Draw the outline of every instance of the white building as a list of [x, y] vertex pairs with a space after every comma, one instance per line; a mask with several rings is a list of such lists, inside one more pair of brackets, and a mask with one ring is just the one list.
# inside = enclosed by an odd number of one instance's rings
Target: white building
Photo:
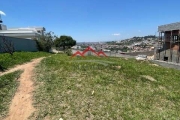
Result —
[[2, 24], [3, 22], [0, 16], [0, 35], [3, 36], [13, 37], [17, 38], [32, 39], [36, 38], [37, 40], [40, 36], [44, 35], [45, 29], [44, 27], [33, 27], [17, 28], [9, 28], [8, 30], [7, 26]]
[[45, 28], [43, 27], [35, 27], [19, 28], [14, 28], [8, 29], [7, 26], [2, 24], [3, 22], [1, 18], [1, 16], [2, 12], [0, 10], [0, 53], [6, 52], [5, 48], [7, 48], [6, 44], [13, 43], [13, 50], [16, 51], [34, 51], [32, 52], [38, 51], [37, 44], [35, 40], [32, 39], [36, 38], [38, 38], [37, 39], [44, 34]]
[[31, 39], [37, 38], [37, 40], [40, 36], [44, 35], [45, 28], [43, 27], [28, 27], [26, 28], [20, 28], [2, 29], [0, 31], [0, 35], [2, 36], [6, 36], [18, 38]]

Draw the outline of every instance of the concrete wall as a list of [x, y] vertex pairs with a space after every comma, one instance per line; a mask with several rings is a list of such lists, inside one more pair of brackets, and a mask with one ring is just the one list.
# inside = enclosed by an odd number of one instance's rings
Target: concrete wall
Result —
[[11, 37], [3, 36], [0, 36], [0, 52], [3, 52], [3, 50], [1, 46], [3, 45], [3, 40], [2, 42], [3, 38], [4, 37], [6, 40], [11, 41], [12, 41], [14, 45], [15, 51], [32, 51], [33, 52], [38, 51], [37, 47], [36, 46], [36, 41], [28, 39], [15, 38]]
[[172, 50], [168, 49], [166, 50], [160, 50], [160, 52], [157, 50], [155, 54], [155, 60], [160, 60], [164, 61], [164, 57], [167, 57], [168, 58], [167, 62], [169, 62], [180, 63], [180, 56], [178, 50]]

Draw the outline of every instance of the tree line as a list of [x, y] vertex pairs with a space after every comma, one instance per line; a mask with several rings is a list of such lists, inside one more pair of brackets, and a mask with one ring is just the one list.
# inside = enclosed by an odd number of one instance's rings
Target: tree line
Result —
[[55, 33], [52, 32], [48, 32], [43, 35], [45, 36], [41, 36], [39, 39], [35, 39], [37, 44], [38, 50], [41, 51], [49, 52], [49, 51], [52, 47], [61, 48], [63, 49], [61, 50], [65, 50], [70, 48], [75, 45], [76, 45], [76, 40], [74, 40], [71, 36], [63, 35], [62, 35], [59, 37], [53, 34]]

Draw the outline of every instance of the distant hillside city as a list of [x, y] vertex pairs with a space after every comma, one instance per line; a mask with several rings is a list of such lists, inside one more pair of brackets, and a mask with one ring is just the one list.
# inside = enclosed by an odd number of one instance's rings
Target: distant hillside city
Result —
[[156, 46], [157, 46], [158, 38], [157, 36], [153, 35], [147, 35], [149, 36], [140, 37], [136, 37], [136, 36], [132, 38], [116, 41], [102, 42], [91, 42], [91, 43], [89, 42], [77, 43], [77, 45], [72, 48], [77, 49], [78, 49], [82, 50], [86, 48], [87, 46], [91, 46], [93, 48], [98, 51], [99, 50], [107, 51], [108, 53], [108, 51], [121, 52], [138, 52], [153, 51]]

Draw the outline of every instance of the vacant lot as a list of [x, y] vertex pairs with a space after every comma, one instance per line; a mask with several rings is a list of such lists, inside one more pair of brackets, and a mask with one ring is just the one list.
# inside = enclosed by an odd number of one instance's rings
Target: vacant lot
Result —
[[15, 72], [1, 76], [0, 79], [0, 120], [3, 116], [4, 118], [6, 114], [7, 115], [9, 105], [15, 93], [18, 86], [18, 82], [17, 80], [19, 77], [21, 73], [21, 71], [17, 71]]
[[147, 62], [142, 62], [131, 59], [115, 58], [101, 58], [89, 57], [84, 59], [82, 58], [75, 58], [71, 60], [70, 58], [64, 55], [55, 55], [50, 58], [44, 59], [37, 69], [36, 83], [37, 87], [34, 97], [35, 99], [34, 105], [37, 110], [30, 119], [49, 119], [56, 120], [62, 118], [66, 120], [78, 120], [93, 119], [102, 120], [113, 119], [111, 120], [120, 119], [173, 119], [175, 120], [180, 118], [180, 71], [155, 66]]
[[0, 56], [0, 71], [2, 71], [14, 66], [18, 64], [22, 64], [26, 62], [28, 62], [33, 59], [36, 58], [50, 55], [49, 53], [41, 52], [15, 52], [13, 56], [9, 55], [11, 54], [5, 53], [1, 53]]
[[[12, 98], [13, 98], [16, 91], [19, 83], [17, 79], [21, 76], [20, 75], [22, 72], [18, 70], [19, 71], [13, 70], [16, 72], [14, 72], [0, 76], [0, 119], [1, 119], [7, 115], [9, 109], [9, 105], [11, 102]], [[1, 53], [0, 56], [0, 75], [2, 75], [4, 71], [15, 66], [16, 65], [22, 64], [32, 60], [32, 59], [36, 58], [50, 55], [49, 53], [39, 52], [15, 52], [13, 56], [12, 56], [9, 54], [5, 53]]]

